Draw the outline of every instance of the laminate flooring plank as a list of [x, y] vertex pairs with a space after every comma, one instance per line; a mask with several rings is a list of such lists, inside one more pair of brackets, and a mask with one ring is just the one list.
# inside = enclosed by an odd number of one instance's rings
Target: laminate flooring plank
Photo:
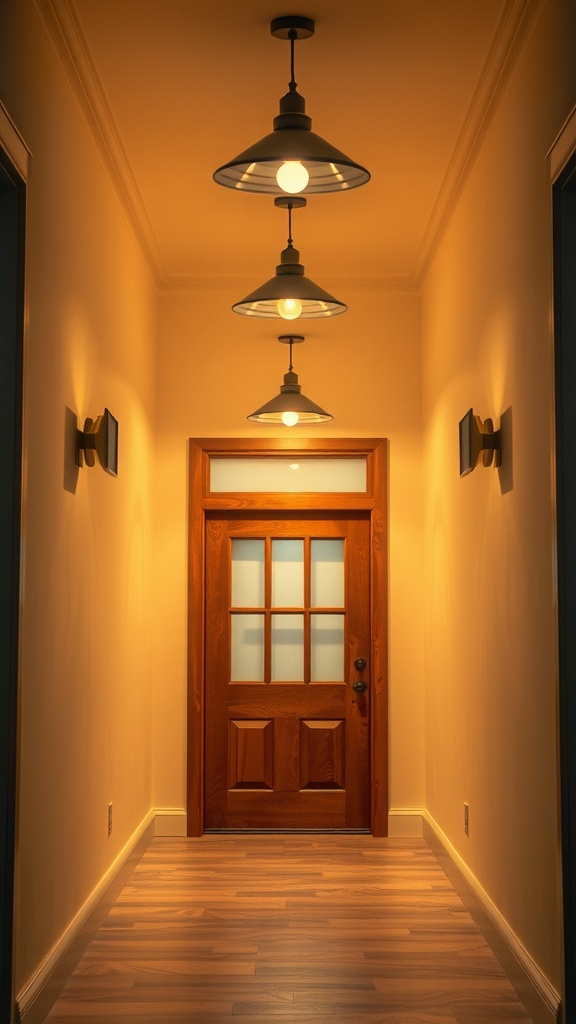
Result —
[[154, 838], [85, 951], [44, 1024], [270, 1024], [449, 1024], [533, 1024], [506, 975], [424, 839], [379, 839], [363, 834], [247, 834], [211, 834], [198, 839]]

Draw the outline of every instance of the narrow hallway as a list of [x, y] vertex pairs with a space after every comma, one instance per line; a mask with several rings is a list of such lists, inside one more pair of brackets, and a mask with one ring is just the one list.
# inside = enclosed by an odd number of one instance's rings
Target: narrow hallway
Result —
[[96, 933], [46, 1020], [47, 1024], [118, 1022], [145, 1024], [262, 1024], [275, 1020], [289, 1024], [377, 1024], [530, 1024], [531, 1019], [490, 948], [424, 839], [379, 839], [359, 834], [251, 834], [211, 834], [198, 839], [154, 839]]

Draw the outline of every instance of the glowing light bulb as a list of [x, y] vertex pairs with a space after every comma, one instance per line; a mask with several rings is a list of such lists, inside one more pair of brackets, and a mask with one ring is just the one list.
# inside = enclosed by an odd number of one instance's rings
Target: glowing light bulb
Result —
[[278, 301], [277, 305], [278, 313], [283, 319], [290, 320], [297, 318], [302, 312], [302, 303], [297, 299], [286, 298]]
[[287, 411], [282, 414], [281, 418], [284, 425], [289, 426], [293, 426], [297, 424], [299, 420], [299, 416], [297, 412], [291, 411]]
[[295, 194], [304, 190], [308, 183], [309, 179], [309, 174], [305, 166], [298, 161], [287, 161], [280, 166], [277, 172], [276, 177], [277, 183], [284, 192], [291, 194]]

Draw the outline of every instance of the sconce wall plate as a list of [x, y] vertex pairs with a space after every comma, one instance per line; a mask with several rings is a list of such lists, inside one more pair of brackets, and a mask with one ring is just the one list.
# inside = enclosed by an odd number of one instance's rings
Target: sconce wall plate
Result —
[[470, 409], [459, 423], [459, 437], [460, 477], [465, 476], [472, 472], [481, 460], [483, 466], [487, 467], [494, 463], [495, 467], [501, 464], [501, 437], [500, 430], [495, 431], [492, 420], [488, 417], [484, 422]]
[[118, 476], [118, 422], [106, 407], [104, 413], [95, 420], [87, 417], [84, 423], [84, 430], [77, 430], [77, 464], [92, 467], [96, 464], [96, 457], [104, 470], [111, 475]]

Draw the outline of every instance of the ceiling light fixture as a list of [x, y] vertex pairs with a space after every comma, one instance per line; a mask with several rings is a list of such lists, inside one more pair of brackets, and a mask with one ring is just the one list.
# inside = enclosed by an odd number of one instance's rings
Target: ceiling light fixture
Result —
[[251, 421], [266, 424], [282, 423], [286, 426], [293, 426], [299, 423], [311, 424], [331, 421], [334, 417], [302, 394], [297, 375], [293, 370], [292, 359], [292, 345], [304, 342], [304, 337], [299, 335], [280, 335], [277, 341], [290, 346], [289, 365], [288, 371], [284, 376], [284, 381], [277, 396], [246, 418]]
[[306, 39], [314, 34], [315, 24], [312, 19], [299, 16], [284, 16], [271, 21], [271, 34], [277, 38], [289, 40], [291, 49], [291, 78], [288, 92], [280, 99], [280, 114], [273, 120], [274, 131], [215, 171], [213, 177], [218, 184], [243, 191], [276, 195], [287, 193], [319, 194], [349, 190], [370, 181], [370, 173], [311, 130], [311, 118], [305, 114], [305, 100], [297, 91], [297, 84], [294, 79], [294, 46], [296, 39]]
[[232, 307], [233, 311], [244, 315], [262, 318], [281, 318], [286, 320], [327, 317], [347, 311], [347, 306], [304, 275], [304, 266], [299, 262], [300, 256], [299, 251], [293, 247], [291, 217], [292, 209], [306, 207], [306, 199], [302, 197], [290, 197], [284, 196], [275, 198], [275, 206], [288, 209], [288, 235], [287, 246], [282, 252], [275, 276], [266, 282]]

